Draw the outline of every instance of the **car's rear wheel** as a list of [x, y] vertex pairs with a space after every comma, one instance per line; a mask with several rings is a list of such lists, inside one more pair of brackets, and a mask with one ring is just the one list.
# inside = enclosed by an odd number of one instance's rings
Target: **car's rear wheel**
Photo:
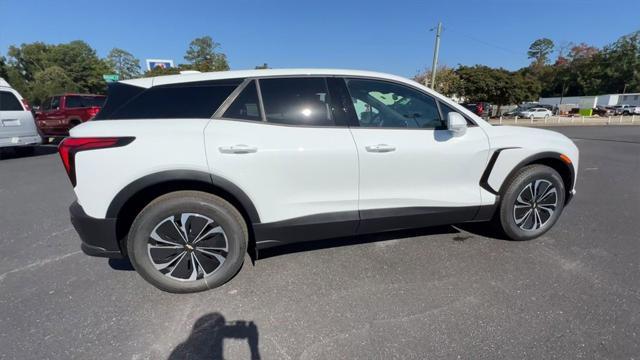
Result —
[[241, 268], [247, 248], [248, 234], [246, 223], [238, 210], [222, 198], [206, 193], [194, 191], [179, 191], [159, 197], [143, 209], [133, 222], [127, 241], [127, 251], [133, 266], [143, 278], [161, 290], [178, 293], [196, 292], [217, 287], [229, 281]]
[[538, 237], [545, 233], [555, 224], [563, 210], [565, 199], [565, 190], [562, 178], [553, 168], [543, 165], [536, 164], [527, 166], [519, 170], [510, 180], [502, 196], [499, 213], [499, 224], [506, 235], [513, 240], [526, 240]]

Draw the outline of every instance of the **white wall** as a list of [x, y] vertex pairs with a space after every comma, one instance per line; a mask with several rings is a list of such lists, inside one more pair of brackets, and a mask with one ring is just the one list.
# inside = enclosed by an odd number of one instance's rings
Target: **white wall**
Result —
[[617, 103], [619, 105], [626, 104], [631, 105], [640, 106], [640, 93], [634, 93], [630, 94], [619, 94]]
[[574, 97], [556, 97], [540, 98], [538, 102], [541, 104], [548, 105], [556, 106], [560, 104], [560, 100], [562, 99], [562, 104], [573, 104], [578, 105], [583, 97], [576, 96]]
[[[604, 106], [611, 106], [625, 104], [640, 106], [640, 93], [632, 93], [630, 94], [611, 94], [595, 96], [580, 96], [566, 97], [562, 98], [562, 104], [571, 104], [580, 105], [580, 107], [587, 106], [593, 102], [593, 106], [597, 105]], [[540, 98], [538, 103], [555, 106], [559, 105], [561, 97], [548, 97], [546, 98]]]

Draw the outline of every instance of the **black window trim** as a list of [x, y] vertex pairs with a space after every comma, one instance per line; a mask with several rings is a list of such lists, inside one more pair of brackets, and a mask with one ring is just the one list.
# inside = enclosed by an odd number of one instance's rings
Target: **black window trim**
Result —
[[[299, 125], [271, 123], [266, 120], [260, 84], [260, 79], [287, 78], [307, 78], [320, 77], [325, 79], [325, 82], [330, 99], [332, 99], [331, 90], [327, 83], [326, 79], [331, 78], [338, 78], [343, 80], [347, 91], [346, 79], [350, 78], [355, 79], [373, 80], [389, 82], [401, 86], [408, 87], [425, 95], [433, 99], [437, 104], [441, 118], [446, 127], [446, 120], [443, 116], [440, 105], [440, 102], [454, 109], [466, 119], [469, 127], [478, 127], [477, 123], [471, 118], [457, 109], [450, 101], [446, 101], [427, 92], [420, 88], [408, 83], [382, 77], [355, 75], [310, 74], [293, 74], [289, 75], [267, 75], [250, 77], [246, 77], [243, 83], [238, 86], [221, 105], [211, 118], [213, 120], [218, 120], [237, 121], [276, 126], [298, 127], [321, 128], [343, 128], [360, 127], [357, 119], [350, 119], [350, 122], [346, 125], [321, 126], [315, 125]], [[260, 109], [262, 117], [262, 121], [222, 117], [223, 114], [244, 88], [251, 80], [255, 80], [260, 104]], [[433, 128], [384, 127], [378, 129], [405, 130], [409, 129], [416, 130], [437, 130]], [[352, 104], [351, 104], [351, 111], [356, 114]], [[379, 128], [372, 127], [366, 129], [377, 129]]]
[[[266, 113], [264, 109], [264, 106], [260, 84], [261, 79], [301, 78], [323, 78], [329, 99], [330, 105], [332, 100], [330, 89], [326, 79], [330, 77], [342, 77], [337, 75], [308, 74], [301, 74], [297, 75], [277, 75], [267, 76], [249, 77], [245, 78], [246, 82], [238, 86], [238, 88], [243, 87], [236, 93], [234, 90], [221, 106], [210, 119], [215, 120], [238, 121], [264, 125], [290, 127], [301, 128], [319, 128], [330, 129], [335, 128], [346, 129], [350, 127], [350, 124], [342, 125], [335, 124], [334, 116], [330, 110], [329, 115], [334, 124], [328, 126], [324, 125], [306, 125], [286, 124], [270, 122], [266, 119]], [[255, 80], [258, 93], [258, 97], [260, 104], [260, 109], [262, 117], [262, 121], [224, 117], [222, 116], [228, 108], [240, 94], [240, 92], [253, 80]]]

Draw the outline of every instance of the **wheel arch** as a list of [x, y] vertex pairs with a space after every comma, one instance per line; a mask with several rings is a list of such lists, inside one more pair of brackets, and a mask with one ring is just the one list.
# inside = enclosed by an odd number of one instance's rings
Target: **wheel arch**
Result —
[[519, 170], [526, 166], [537, 164], [544, 165], [553, 168], [562, 178], [565, 189], [565, 204], [567, 204], [571, 198], [573, 186], [575, 179], [575, 172], [573, 167], [570, 163], [568, 164], [561, 158], [562, 154], [555, 152], [541, 152], [527, 157], [519, 162], [508, 174], [505, 178], [497, 192], [499, 194], [503, 194], [510, 181], [516, 174]]
[[190, 170], [171, 170], [147, 175], [134, 181], [118, 192], [108, 207], [106, 217], [116, 219], [116, 235], [122, 252], [126, 256], [126, 237], [135, 218], [145, 206], [158, 197], [175, 191], [188, 190], [207, 192], [221, 197], [238, 209], [244, 218], [250, 233], [249, 246], [250, 251], [255, 251], [255, 242], [253, 234], [253, 224], [260, 223], [260, 218], [253, 203], [244, 191], [226, 179], [203, 172]]

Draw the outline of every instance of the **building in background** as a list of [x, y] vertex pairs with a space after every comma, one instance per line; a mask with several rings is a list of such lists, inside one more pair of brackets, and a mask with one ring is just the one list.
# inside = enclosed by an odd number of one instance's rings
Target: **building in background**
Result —
[[609, 94], [593, 96], [556, 97], [547, 97], [545, 98], [541, 97], [538, 102], [541, 104], [551, 105], [558, 108], [561, 105], [574, 105], [581, 108], [587, 107], [594, 108], [597, 106], [606, 106], [604, 107], [619, 105], [631, 105], [640, 106], [640, 93], [631, 93], [627, 94]]

